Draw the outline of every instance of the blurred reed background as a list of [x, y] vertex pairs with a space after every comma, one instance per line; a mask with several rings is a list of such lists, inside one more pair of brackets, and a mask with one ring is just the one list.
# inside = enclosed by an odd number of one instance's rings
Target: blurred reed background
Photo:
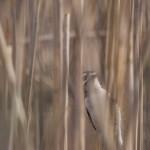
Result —
[[82, 75], [83, 71], [95, 71], [101, 74], [101, 82], [111, 95], [121, 107], [123, 123], [123, 134], [124, 142], [123, 149], [128, 150], [148, 150], [150, 146], [150, 106], [150, 46], [150, 0], [0, 0], [0, 150], [100, 150], [100, 144], [88, 117], [85, 110], [83, 90]]

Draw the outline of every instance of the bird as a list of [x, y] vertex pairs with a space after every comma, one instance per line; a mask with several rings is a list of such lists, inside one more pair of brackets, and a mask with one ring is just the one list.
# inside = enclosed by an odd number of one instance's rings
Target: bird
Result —
[[111, 98], [109, 93], [103, 88], [102, 87], [100, 83], [98, 78], [99, 74], [94, 71], [87, 71], [83, 73], [83, 77], [84, 93], [86, 110], [90, 120], [94, 128], [95, 129], [99, 139], [101, 141], [102, 149], [113, 150], [119, 149], [120, 150], [123, 144], [122, 124], [122, 118], [120, 108], [116, 102]]

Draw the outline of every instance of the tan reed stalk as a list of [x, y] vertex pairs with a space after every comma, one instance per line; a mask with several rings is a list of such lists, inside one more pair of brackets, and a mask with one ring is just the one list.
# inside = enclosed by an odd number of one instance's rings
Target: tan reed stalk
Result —
[[[38, 39], [39, 23], [39, 19], [41, 4], [42, 3], [41, 0], [38, 0], [37, 8], [35, 16], [32, 18], [34, 19], [33, 22], [33, 28], [30, 30], [32, 30], [31, 33], [31, 49], [29, 50], [33, 51], [33, 56], [31, 65], [30, 76], [29, 91], [28, 106], [28, 119], [27, 134], [28, 135], [29, 130], [30, 126], [31, 116], [32, 106], [32, 102], [33, 86], [33, 82], [35, 67], [35, 62], [37, 50], [37, 48], [38, 42], [37, 44]], [[33, 9], [32, 7], [31, 9]]]
[[63, 57], [64, 50], [63, 52], [64, 48], [64, 35], [63, 31], [64, 19], [64, 0], [59, 0], [59, 10], [58, 10], [60, 18], [59, 19], [59, 32], [60, 48], [60, 91], [59, 112], [60, 110], [59, 114], [60, 119], [58, 125], [59, 123], [59, 129], [58, 127], [59, 135], [59, 141], [57, 142], [59, 142], [58, 146], [59, 144], [58, 149], [62, 150], [61, 149], [62, 146], [63, 148], [64, 140], [64, 129], [63, 131], [64, 125], [64, 119], [65, 115], [64, 113], [65, 103], [63, 99], [63, 92], [64, 88], [63, 83], [63, 71], [64, 67], [63, 69], [64, 55]]
[[139, 130], [140, 134], [139, 132], [139, 139], [140, 137], [139, 142], [139, 150], [143, 150], [144, 149], [143, 140], [144, 140], [143, 133], [143, 122], [144, 124], [143, 115], [143, 111], [144, 107], [143, 109], [144, 97], [144, 93], [143, 88], [144, 90], [143, 77], [143, 68], [141, 65], [141, 69], [140, 69], [142, 73], [141, 77], [140, 78], [140, 109], [139, 107], [140, 111], [139, 114], [140, 112], [139, 116], [140, 120], [139, 118], [139, 123], [140, 129]]
[[110, 0], [109, 7], [108, 5], [107, 19], [106, 35], [106, 40], [105, 44], [106, 42], [105, 48], [106, 46], [105, 51], [105, 82], [106, 86], [105, 84], [106, 88], [107, 90], [108, 88], [108, 82], [107, 84], [108, 78], [108, 66], [109, 62], [108, 64], [109, 57], [108, 53], [109, 55], [110, 43], [110, 35], [111, 21], [111, 16], [112, 4], [112, 0]]
[[75, 144], [74, 146], [75, 150], [85, 150], [85, 125], [84, 118], [85, 120], [84, 113], [83, 93], [82, 84], [83, 86], [82, 81], [82, 70], [81, 59], [82, 55], [81, 54], [82, 52], [80, 51], [81, 46], [81, 42], [79, 42], [80, 48], [76, 49], [76, 61], [75, 68], [76, 66], [75, 77], [75, 106], [73, 106], [77, 109], [75, 113], [75, 127], [74, 131], [75, 137], [74, 137], [75, 139], [74, 144]]
[[[139, 144], [140, 142], [139, 150], [143, 150], [144, 148], [144, 132], [143, 134], [144, 130], [144, 121], [143, 116], [144, 118], [143, 114], [144, 116], [144, 101], [145, 103], [144, 98], [144, 78], [143, 74], [144, 66], [143, 66], [144, 64], [142, 60], [142, 58], [140, 58], [140, 115], [139, 113], [140, 119], [139, 125], [140, 127], [140, 140]], [[145, 13], [145, 6], [143, 2], [142, 4], [141, 9], [140, 24], [140, 40], [143, 41], [142, 37], [141, 33], [142, 35], [142, 31], [146, 30], [144, 29], [145, 17], [144, 19]], [[144, 46], [141, 46], [141, 50], [140, 53], [143, 53], [142, 47]], [[144, 43], [140, 42], [142, 43], [141, 45]]]
[[70, 14], [68, 14], [70, 13], [66, 14], [64, 20], [66, 24], [64, 37], [65, 41], [64, 59], [64, 69], [63, 67], [64, 73], [64, 92], [65, 108], [64, 123], [64, 150], [68, 150], [68, 143], [69, 145], [68, 140], [69, 142], [68, 135], [68, 121], [69, 123], [68, 116], [68, 104], [69, 106], [68, 97], [68, 85], [69, 81], [68, 83], [69, 75], [69, 58], [70, 42]]
[[9, 87], [8, 82], [7, 76], [5, 79], [5, 103], [4, 108], [5, 106], [4, 110], [7, 117], [8, 111], [8, 85]]
[[83, 19], [84, 5], [84, 1], [80, 0], [74, 0], [72, 1], [73, 5], [73, 10], [74, 10], [77, 27], [78, 36], [76, 39], [76, 45], [74, 55], [74, 77], [74, 103], [75, 117], [74, 136], [74, 150], [85, 150], [85, 121], [84, 110], [83, 91], [82, 75], [83, 71], [83, 54], [84, 32], [83, 22], [84, 18]]
[[[133, 143], [132, 127], [132, 123], [130, 123], [132, 119], [131, 112], [132, 114], [131, 108], [132, 110], [131, 105], [134, 100], [134, 70], [134, 40], [134, 18], [135, 12], [134, 5], [134, 1], [132, 1], [131, 4], [131, 11], [130, 20], [130, 24], [131, 28], [130, 26], [129, 37], [129, 46], [128, 57], [127, 57], [129, 61], [128, 61], [129, 63], [127, 65], [127, 69], [126, 71], [128, 72], [127, 77], [128, 81], [129, 80], [128, 84], [130, 84], [125, 86], [128, 88], [129, 88], [129, 92], [124, 92], [128, 94], [127, 98], [128, 102], [127, 100], [127, 105], [129, 112], [125, 112], [126, 117], [125, 117], [129, 123], [126, 127], [127, 129], [126, 128], [124, 135], [125, 133], [124, 140], [125, 138], [124, 144], [124, 148], [127, 149], [132, 149], [131, 147]], [[126, 102], [122, 103], [125, 104], [125, 103]], [[123, 104], [122, 107], [123, 109]]]
[[16, 75], [11, 59], [8, 51], [8, 47], [5, 40], [1, 25], [0, 26], [0, 40], [1, 52], [4, 64], [7, 74], [8, 78], [11, 88], [12, 104], [11, 124], [9, 144], [9, 148], [10, 150], [13, 149], [13, 140], [15, 125], [16, 115], [18, 115], [24, 129], [26, 128], [26, 116], [25, 111], [20, 94], [17, 89], [18, 88], [17, 85]]
[[141, 53], [140, 48], [140, 37], [141, 21], [141, 15], [142, 1], [138, 1], [138, 2], [135, 1], [137, 12], [136, 10], [135, 16], [136, 20], [135, 21], [135, 42], [134, 59], [134, 63], [135, 61], [134, 68], [134, 105], [133, 109], [134, 107], [134, 112], [133, 117], [136, 118], [135, 122], [135, 124], [136, 122], [135, 127], [136, 130], [134, 134], [134, 131], [133, 131], [135, 139], [135, 150], [138, 150], [140, 145], [139, 146], [140, 140], [140, 131], [139, 133], [140, 125], [140, 119], [139, 121], [140, 115], [139, 117], [140, 113], [140, 69], [141, 65], [140, 54]]
[[[36, 147], [35, 145], [36, 149], [35, 147], [36, 150], [40, 150], [40, 139], [41, 141], [40, 136], [40, 126], [39, 113], [40, 112], [39, 109], [39, 99], [37, 96], [36, 101], [35, 108], [36, 106], [35, 110], [36, 108], [36, 115], [35, 113], [36, 121], [36, 143], [35, 141], [36, 145], [35, 143]], [[38, 95], [38, 94], [37, 93], [37, 95]]]
[[63, 59], [62, 55], [63, 45], [63, 8], [63, 1], [57, 0], [53, 0], [53, 5], [54, 11], [53, 9], [54, 16], [53, 14], [54, 24], [54, 62], [54, 91], [56, 91], [53, 95], [54, 104], [53, 109], [54, 107], [54, 122], [56, 133], [54, 146], [56, 150], [60, 150], [62, 145], [63, 145], [63, 130], [64, 112], [63, 114], [64, 107], [64, 103], [62, 100], [62, 80], [63, 76], [62, 71]]

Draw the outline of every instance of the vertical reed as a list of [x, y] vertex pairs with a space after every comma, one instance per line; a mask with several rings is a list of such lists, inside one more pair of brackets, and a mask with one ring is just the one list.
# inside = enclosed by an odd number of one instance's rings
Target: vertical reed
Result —
[[64, 122], [64, 131], [65, 129], [64, 133], [65, 131], [64, 136], [64, 150], [68, 150], [68, 139], [69, 141], [68, 136], [68, 104], [69, 106], [68, 98], [69, 100], [68, 95], [68, 85], [69, 81], [68, 83], [69, 75], [69, 58], [70, 42], [70, 14], [68, 14], [70, 13], [66, 14], [64, 19], [65, 23], [66, 24], [64, 37], [65, 41], [64, 57], [64, 69], [63, 67], [64, 71], [64, 93], [65, 107]]

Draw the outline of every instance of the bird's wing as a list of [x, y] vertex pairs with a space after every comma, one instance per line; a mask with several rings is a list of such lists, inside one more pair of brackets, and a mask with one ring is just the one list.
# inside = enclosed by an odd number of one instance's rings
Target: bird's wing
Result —
[[97, 129], [97, 124], [94, 111], [93, 108], [93, 106], [92, 105], [89, 97], [85, 98], [86, 109], [90, 120], [92, 124], [95, 129], [96, 131]]
[[110, 110], [110, 104], [109, 95], [108, 97], [106, 90], [97, 88], [92, 91], [92, 89], [86, 99], [86, 106], [88, 111], [91, 116], [91, 118], [98, 134], [99, 135], [101, 135], [104, 139], [106, 145], [108, 149], [116, 150], [114, 135], [114, 126], [111, 122], [110, 117], [111, 119]]
[[[93, 124], [97, 131], [100, 132], [101, 128], [100, 126], [102, 125], [105, 119], [105, 115], [106, 109], [108, 106], [108, 98], [106, 94], [107, 94], [105, 90], [102, 90], [100, 93], [99, 89], [93, 89], [95, 90], [91, 91], [89, 95], [87, 96], [85, 101], [87, 110], [88, 111], [91, 118]], [[98, 123], [102, 122], [101, 123], [101, 124]]]

